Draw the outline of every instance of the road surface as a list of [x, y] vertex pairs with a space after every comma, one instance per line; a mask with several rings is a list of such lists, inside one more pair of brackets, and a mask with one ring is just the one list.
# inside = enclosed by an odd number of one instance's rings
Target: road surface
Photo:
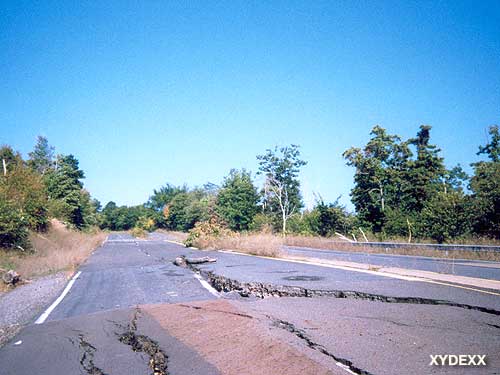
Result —
[[291, 255], [355, 262], [387, 267], [394, 267], [420, 270], [464, 276], [497, 280], [500, 280], [500, 262], [482, 261], [478, 260], [450, 259], [429, 257], [371, 253], [353, 252], [330, 250], [325, 250], [290, 246], [285, 248], [286, 252]]
[[[34, 324], [28, 326], [0, 350], [1, 373], [9, 375], [104, 374], [357, 374], [500, 374], [500, 296], [497, 292], [416, 281], [399, 276], [386, 276], [221, 252], [203, 252], [167, 242], [159, 235], [148, 241], [137, 240], [125, 234], [112, 234], [78, 271], [64, 297]], [[487, 366], [430, 366], [431, 355], [485, 355]], [[181, 254], [190, 257], [207, 256], [216, 258], [218, 262], [200, 265], [196, 269], [177, 267], [171, 262]]]

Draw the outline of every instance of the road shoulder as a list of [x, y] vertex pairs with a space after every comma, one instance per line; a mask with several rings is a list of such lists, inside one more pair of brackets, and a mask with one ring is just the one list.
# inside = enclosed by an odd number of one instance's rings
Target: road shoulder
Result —
[[58, 273], [41, 277], [33, 280], [10, 291], [0, 295], [0, 347], [4, 345], [18, 333], [23, 327], [31, 322], [51, 301], [55, 299], [63, 289], [67, 282], [68, 278], [65, 272]]

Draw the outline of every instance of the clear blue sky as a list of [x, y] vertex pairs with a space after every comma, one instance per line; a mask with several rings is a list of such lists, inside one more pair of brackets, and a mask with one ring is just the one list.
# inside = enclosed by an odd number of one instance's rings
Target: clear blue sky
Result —
[[165, 183], [197, 185], [210, 181], [218, 184], [232, 167], [257, 170], [256, 155], [273, 145], [300, 144], [307, 164], [301, 177], [307, 203], [313, 202], [312, 192], [319, 192], [329, 202], [342, 194], [342, 202], [348, 204], [353, 172], [343, 161], [341, 153], [352, 145], [362, 146], [369, 139], [369, 131], [376, 123], [406, 138], [415, 135], [420, 124], [433, 125], [432, 141], [442, 148], [448, 166], [476, 161], [477, 146], [486, 142], [486, 128], [500, 120], [500, 1], [325, 1], [230, 1], [226, 2], [108, 1], [25, 2], [16, 0], [0, 2], [0, 143], [8, 143], [26, 155], [32, 148], [38, 134], [46, 135], [59, 153], [74, 153], [86, 174], [85, 186], [102, 203], [113, 200], [122, 205], [143, 203], [154, 189]]

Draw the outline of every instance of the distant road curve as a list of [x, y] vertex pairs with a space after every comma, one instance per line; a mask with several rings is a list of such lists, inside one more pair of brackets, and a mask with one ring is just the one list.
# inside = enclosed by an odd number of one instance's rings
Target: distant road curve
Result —
[[[363, 247], [383, 248], [392, 249], [402, 248], [411, 249], [424, 249], [444, 251], [467, 251], [490, 252], [500, 252], [500, 246], [484, 245], [467, 245], [445, 244], [412, 243], [402, 243], [380, 242], [350, 242], [349, 245]], [[336, 241], [332, 241], [332, 243], [339, 243]]]

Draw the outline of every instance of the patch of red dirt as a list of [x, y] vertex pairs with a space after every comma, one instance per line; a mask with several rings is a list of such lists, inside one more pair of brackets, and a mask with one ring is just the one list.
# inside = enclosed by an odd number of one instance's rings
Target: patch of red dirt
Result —
[[218, 368], [223, 375], [262, 374], [312, 375], [333, 374], [328, 369], [314, 361], [296, 349], [270, 335], [264, 324], [257, 319], [239, 310], [228, 301], [219, 300], [206, 302], [192, 302], [184, 304], [144, 306], [141, 310], [152, 317], [170, 334], [198, 352], [206, 360]]

